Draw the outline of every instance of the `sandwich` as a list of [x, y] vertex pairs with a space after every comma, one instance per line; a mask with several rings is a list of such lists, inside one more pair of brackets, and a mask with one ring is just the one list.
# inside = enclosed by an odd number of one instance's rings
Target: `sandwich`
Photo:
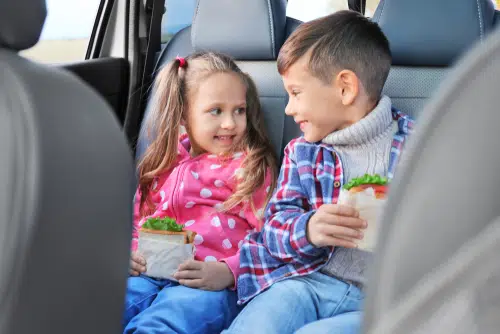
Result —
[[150, 218], [144, 223], [139, 231], [138, 252], [143, 256], [146, 261], [146, 270], [145, 275], [150, 277], [175, 280], [173, 276], [179, 265], [189, 259], [193, 259], [195, 250], [194, 243], [195, 232], [184, 230], [184, 226], [179, 224], [173, 219], [169, 217], [158, 218]]
[[379, 228], [378, 221], [386, 201], [386, 197], [388, 186], [388, 179], [379, 175], [373, 175], [365, 174], [364, 176], [352, 179], [342, 187], [337, 204], [350, 206], [356, 209], [359, 213], [359, 217], [367, 221], [367, 227], [363, 232], [365, 237], [357, 242], [358, 248], [367, 251], [373, 251], [375, 247]]
[[351, 194], [363, 192], [371, 195], [378, 199], [385, 199], [387, 190], [388, 180], [386, 177], [382, 177], [378, 174], [374, 175], [365, 174], [363, 177], [355, 178], [349, 181], [343, 188]]
[[155, 218], [149, 218], [142, 226], [139, 232], [141, 235], [145, 233], [150, 234], [157, 235], [160, 240], [166, 241], [170, 243], [182, 245], [183, 244], [188, 244], [192, 243], [194, 239], [195, 233], [191, 231], [187, 231], [183, 230], [184, 226], [177, 223], [175, 219], [168, 217], [161, 218], [157, 217]]

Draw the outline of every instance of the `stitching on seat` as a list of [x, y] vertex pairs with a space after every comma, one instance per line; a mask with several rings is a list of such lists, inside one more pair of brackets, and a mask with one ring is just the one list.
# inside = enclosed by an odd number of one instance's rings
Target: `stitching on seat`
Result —
[[196, 31], [197, 29], [193, 27], [197, 27], [196, 23], [199, 10], [200, 2], [199, 0], [197, 3], [196, 9], [191, 26], [191, 31], [192, 47], [195, 48], [195, 46], [193, 42], [197, 39], [195, 39], [196, 35]]
[[382, 4], [382, 6], [379, 18], [379, 22], [383, 21], [382, 20], [382, 18], [385, 7], [386, 2], [389, 1], [389, 0], [385, 1], [383, 1]]
[[270, 0], [267, 0], [268, 7], [269, 17], [271, 40], [271, 50], [273, 58], [275, 58], [275, 43], [274, 36], [273, 17], [272, 9], [271, 5]]
[[482, 14], [480, 5], [479, 0], [476, 0], [478, 13], [479, 22], [480, 30], [480, 40], [483, 40], [483, 29]]

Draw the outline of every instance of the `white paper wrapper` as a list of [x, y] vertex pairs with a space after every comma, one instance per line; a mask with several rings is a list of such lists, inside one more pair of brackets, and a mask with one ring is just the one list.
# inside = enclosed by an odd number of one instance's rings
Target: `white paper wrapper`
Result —
[[363, 192], [351, 193], [343, 188], [340, 193], [337, 204], [342, 205], [350, 206], [358, 210], [361, 218], [367, 221], [367, 228], [363, 230], [364, 238], [358, 242], [358, 248], [367, 251], [373, 251], [376, 245], [379, 229], [379, 219], [386, 201], [386, 199], [377, 199], [373, 188], [366, 188]]
[[186, 244], [168, 235], [149, 233], [143, 231], [139, 231], [138, 248], [138, 253], [146, 259], [146, 271], [144, 274], [150, 277], [157, 278], [174, 280], [173, 275], [177, 270], [179, 265], [185, 261], [194, 258], [194, 244]]

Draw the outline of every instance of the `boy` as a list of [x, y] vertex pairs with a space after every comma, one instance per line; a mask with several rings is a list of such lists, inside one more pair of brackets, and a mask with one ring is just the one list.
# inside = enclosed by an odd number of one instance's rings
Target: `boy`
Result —
[[366, 174], [379, 174], [391, 178], [402, 148], [403, 143], [414, 123], [410, 118], [392, 109], [390, 98], [381, 95], [391, 64], [389, 43], [377, 24], [355, 12], [342, 11], [317, 20], [302, 24], [284, 44], [278, 57], [278, 68], [290, 98], [285, 112], [298, 123], [303, 133], [302, 137], [293, 140], [287, 145], [277, 188], [268, 206], [263, 231], [249, 236], [241, 248], [241, 274], [238, 280], [238, 291], [241, 304], [250, 301], [230, 327], [227, 333], [293, 333], [300, 328], [307, 333], [355, 333], [360, 329], [365, 267], [369, 264], [371, 253], [356, 249], [356, 242], [363, 238], [363, 229], [367, 226], [354, 209], [336, 205], [341, 187], [351, 179]]

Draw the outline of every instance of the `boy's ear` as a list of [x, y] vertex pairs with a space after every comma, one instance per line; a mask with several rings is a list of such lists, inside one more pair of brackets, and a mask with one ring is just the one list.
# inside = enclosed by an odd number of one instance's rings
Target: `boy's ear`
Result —
[[359, 93], [359, 88], [360, 83], [358, 77], [353, 71], [349, 70], [342, 70], [337, 74], [336, 79], [336, 85], [340, 91], [342, 104], [346, 106], [352, 105]]

